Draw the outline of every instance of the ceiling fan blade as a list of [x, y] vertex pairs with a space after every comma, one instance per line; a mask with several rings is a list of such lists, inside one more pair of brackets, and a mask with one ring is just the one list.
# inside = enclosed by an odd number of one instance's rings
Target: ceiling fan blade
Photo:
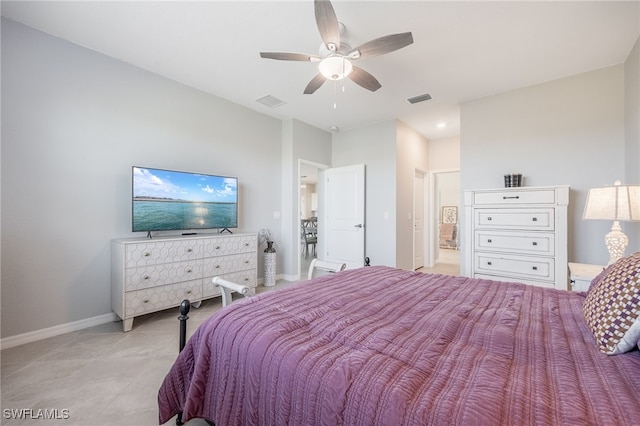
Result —
[[413, 43], [412, 32], [410, 32], [395, 34], [385, 36], [372, 40], [361, 45], [352, 50], [347, 56], [352, 59], [356, 59], [368, 56], [375, 56], [385, 54], [405, 47]]
[[330, 0], [315, 0], [314, 3], [315, 14], [317, 26], [323, 41], [327, 48], [331, 51], [337, 51], [340, 47], [340, 34], [338, 20]]
[[306, 54], [295, 53], [283, 52], [260, 52], [260, 57], [265, 58], [278, 60], [297, 61], [307, 61], [318, 62], [320, 59], [320, 57]]
[[366, 71], [358, 67], [353, 66], [352, 72], [347, 76], [354, 82], [364, 88], [373, 92], [381, 88], [381, 85], [375, 77]]
[[313, 94], [318, 88], [322, 86], [326, 79], [321, 73], [318, 73], [309, 83], [306, 87], [304, 91], [304, 94]]

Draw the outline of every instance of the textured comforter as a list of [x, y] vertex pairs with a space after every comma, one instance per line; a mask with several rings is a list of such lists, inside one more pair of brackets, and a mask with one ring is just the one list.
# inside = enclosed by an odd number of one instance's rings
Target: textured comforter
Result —
[[239, 301], [214, 314], [196, 331], [166, 377], [158, 394], [160, 423], [164, 423], [181, 410], [185, 421], [195, 417], [215, 421], [216, 425], [499, 425], [587, 425], [640, 425], [640, 352], [611, 356], [600, 353], [580, 311], [585, 295], [519, 284], [410, 272], [384, 267], [369, 267], [337, 273]]

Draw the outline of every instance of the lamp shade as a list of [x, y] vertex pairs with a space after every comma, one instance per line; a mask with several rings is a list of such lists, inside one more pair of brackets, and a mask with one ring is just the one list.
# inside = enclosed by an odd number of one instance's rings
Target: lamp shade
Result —
[[640, 221], [640, 185], [622, 185], [617, 180], [614, 186], [593, 188], [589, 189], [583, 215], [583, 219], [599, 219], [619, 221]]

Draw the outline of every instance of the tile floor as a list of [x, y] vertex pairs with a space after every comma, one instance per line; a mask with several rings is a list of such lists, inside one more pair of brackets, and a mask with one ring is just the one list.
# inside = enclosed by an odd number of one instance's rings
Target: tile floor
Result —
[[[179, 309], [175, 308], [135, 318], [132, 332], [123, 333], [121, 322], [113, 322], [0, 351], [1, 369], [1, 426], [57, 424], [68, 426], [113, 425], [130, 426], [158, 425], [156, 397], [162, 380], [177, 356], [179, 341]], [[199, 309], [191, 309], [187, 328], [189, 336], [204, 320], [221, 307], [220, 297], [203, 302]], [[69, 419], [48, 420], [8, 418], [6, 410], [32, 409], [35, 417], [38, 409], [57, 410], [58, 417], [64, 417], [67, 412]], [[444, 263], [437, 263], [434, 268], [421, 268], [420, 272], [448, 273], [457, 276], [459, 267], [455, 262], [455, 255]], [[285, 287], [294, 283], [280, 280], [275, 287], [258, 287], [259, 292]], [[196, 420], [187, 423], [191, 426], [204, 426], [207, 422]], [[303, 268], [311, 261], [303, 259]]]
[[460, 254], [459, 250], [447, 249], [439, 249], [439, 257], [432, 268], [421, 268], [417, 270], [418, 272], [429, 273], [435, 273], [458, 276], [460, 275], [460, 262], [459, 258]]
[[[48, 425], [81, 426], [100, 425], [141, 426], [158, 424], [157, 392], [164, 377], [177, 356], [179, 347], [179, 310], [175, 308], [136, 318], [131, 332], [123, 333], [121, 321], [101, 325], [0, 351], [1, 367], [1, 425]], [[207, 318], [222, 306], [219, 297], [202, 302], [200, 309], [191, 308], [187, 329], [188, 336]], [[58, 417], [65, 417], [68, 412], [68, 419], [49, 420], [11, 418], [6, 410], [32, 409], [32, 417], [36, 417], [38, 409], [57, 410]], [[281, 288], [294, 283], [280, 280], [273, 288], [258, 287], [258, 292]], [[204, 426], [207, 422], [195, 420], [187, 424], [191, 426]]]

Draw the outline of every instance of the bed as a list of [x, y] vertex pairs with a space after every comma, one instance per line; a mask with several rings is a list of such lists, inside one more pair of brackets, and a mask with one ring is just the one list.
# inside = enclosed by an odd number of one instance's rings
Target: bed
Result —
[[[168, 373], [158, 393], [159, 421], [162, 425], [180, 412], [183, 421], [198, 417], [219, 425], [496, 425], [500, 424], [521, 425], [640, 425], [640, 354], [636, 345], [618, 356], [604, 353], [582, 311], [587, 293], [576, 293], [521, 284], [412, 272], [379, 266], [343, 271], [235, 302], [215, 314], [198, 328]], [[640, 277], [640, 252], [637, 264]]]

